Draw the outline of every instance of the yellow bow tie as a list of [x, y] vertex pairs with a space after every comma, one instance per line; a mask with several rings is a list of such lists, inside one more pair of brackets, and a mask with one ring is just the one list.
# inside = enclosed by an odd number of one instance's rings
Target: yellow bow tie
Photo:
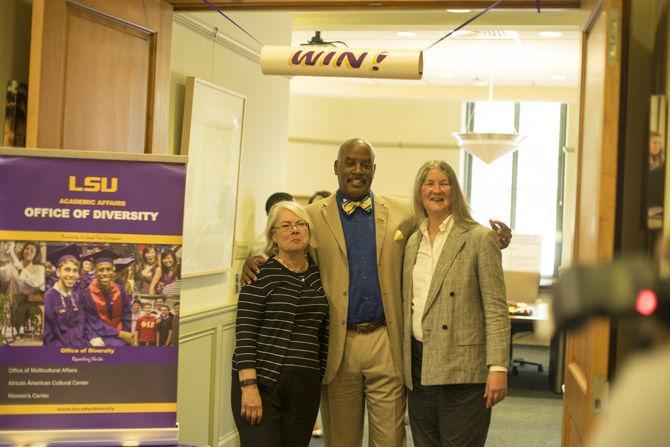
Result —
[[372, 200], [370, 196], [367, 196], [364, 200], [360, 201], [351, 201], [343, 197], [342, 208], [346, 215], [350, 215], [354, 212], [356, 208], [360, 208], [365, 211], [369, 213], [372, 209]]

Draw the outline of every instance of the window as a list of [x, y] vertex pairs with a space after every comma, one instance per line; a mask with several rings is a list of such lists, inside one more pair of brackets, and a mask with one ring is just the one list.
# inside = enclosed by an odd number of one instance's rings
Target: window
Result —
[[516, 129], [527, 137], [520, 143], [518, 151], [504, 155], [490, 166], [466, 153], [465, 165], [464, 188], [473, 212], [473, 217], [480, 222], [487, 222], [490, 217], [506, 222], [517, 234], [536, 234], [542, 236], [541, 273], [543, 277], [555, 277], [560, 263], [562, 222], [564, 168], [564, 154], [562, 150], [565, 144], [567, 105], [558, 103], [529, 102], [525, 103], [501, 102], [477, 102], [467, 104], [468, 127], [475, 132], [512, 132]]

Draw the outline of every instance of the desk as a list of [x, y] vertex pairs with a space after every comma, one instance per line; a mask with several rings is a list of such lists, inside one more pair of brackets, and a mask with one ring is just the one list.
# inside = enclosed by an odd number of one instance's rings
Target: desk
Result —
[[511, 326], [512, 336], [516, 333], [523, 332], [533, 332], [534, 330], [533, 323], [540, 321], [546, 321], [548, 318], [544, 315], [535, 315], [536, 306], [532, 306], [533, 311], [533, 315], [509, 315]]
[[546, 321], [547, 319], [546, 314], [542, 314], [538, 312], [537, 306], [532, 306], [533, 313], [530, 315], [518, 315], [510, 314], [511, 331], [510, 348], [510, 372], [515, 375], [518, 374], [517, 368], [514, 364], [515, 361], [522, 366], [528, 364], [536, 366], [539, 373], [543, 372], [543, 365], [529, 361], [527, 362], [522, 359], [514, 360], [513, 353], [513, 343], [515, 334], [525, 332], [534, 332], [534, 323], [540, 321]]
[[[551, 337], [550, 346], [549, 373], [548, 371], [549, 380], [548, 387], [555, 393], [562, 393], [562, 388], [564, 375], [565, 349], [565, 339], [563, 333], [556, 333]], [[512, 339], [514, 334], [522, 332], [534, 332], [534, 323], [540, 321], [545, 321], [549, 318], [543, 310], [538, 309], [536, 305], [532, 305], [533, 314], [529, 316], [514, 315], [510, 315], [511, 329], [510, 354], [510, 371], [512, 367], [512, 356], [513, 348]]]

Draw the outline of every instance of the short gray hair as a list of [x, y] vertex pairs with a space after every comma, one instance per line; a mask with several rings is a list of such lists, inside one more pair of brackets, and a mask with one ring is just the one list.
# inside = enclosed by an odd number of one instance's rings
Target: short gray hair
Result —
[[304, 220], [308, 225], [309, 238], [308, 245], [310, 247], [316, 247], [316, 242], [312, 231], [313, 225], [307, 213], [301, 205], [292, 201], [282, 201], [273, 205], [270, 210], [267, 221], [265, 232], [266, 240], [265, 253], [269, 256], [274, 254], [275, 244], [272, 239], [272, 233], [274, 229], [279, 211], [284, 209], [292, 212], [302, 220]]

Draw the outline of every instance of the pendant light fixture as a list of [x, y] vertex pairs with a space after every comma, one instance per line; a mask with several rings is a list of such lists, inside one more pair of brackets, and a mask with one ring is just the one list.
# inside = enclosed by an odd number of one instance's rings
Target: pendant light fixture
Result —
[[[468, 131], [466, 132], [453, 132], [452, 135], [455, 139], [459, 147], [488, 164], [492, 163], [506, 154], [517, 149], [519, 144], [525, 137], [517, 132], [510, 133], [496, 132], [476, 132]], [[489, 83], [488, 101], [493, 103], [493, 76], [490, 72]], [[473, 118], [472, 115], [468, 117], [468, 128]]]

